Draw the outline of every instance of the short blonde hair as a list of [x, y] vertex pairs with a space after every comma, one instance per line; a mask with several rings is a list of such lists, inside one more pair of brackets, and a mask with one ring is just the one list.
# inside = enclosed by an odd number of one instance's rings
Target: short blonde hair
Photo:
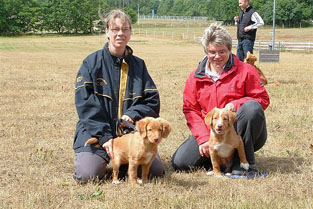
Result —
[[228, 31], [219, 24], [215, 23], [213, 23], [207, 28], [206, 28], [200, 42], [201, 42], [205, 52], [207, 53], [207, 49], [210, 44], [214, 44], [220, 46], [226, 46], [231, 52], [232, 48], [232, 39]]
[[131, 20], [129, 16], [124, 12], [118, 9], [110, 11], [104, 18], [106, 29], [109, 29], [114, 19], [118, 18], [121, 19], [124, 24], [127, 23], [129, 24], [130, 30], [131, 28]]

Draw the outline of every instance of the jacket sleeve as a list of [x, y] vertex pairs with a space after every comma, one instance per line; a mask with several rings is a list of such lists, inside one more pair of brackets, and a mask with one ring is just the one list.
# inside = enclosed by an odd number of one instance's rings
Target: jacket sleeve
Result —
[[112, 131], [110, 125], [107, 121], [108, 121], [108, 111], [104, 109], [101, 105], [99, 100], [95, 93], [93, 81], [92, 76], [90, 72], [91, 69], [86, 60], [85, 60], [79, 70], [77, 75], [75, 87], [75, 103], [79, 119], [82, 123], [85, 129], [86, 129], [90, 136], [98, 138], [101, 146], [107, 141], [112, 138]]
[[155, 84], [154, 83], [147, 70], [145, 63], [143, 62], [142, 86], [143, 86], [142, 93], [142, 97], [139, 98], [137, 102], [125, 111], [124, 114], [127, 115], [135, 121], [137, 121], [143, 118], [148, 116], [153, 117], [159, 117], [160, 107], [160, 100], [159, 93]]
[[245, 79], [245, 96], [237, 100], [232, 101], [237, 111], [245, 102], [246, 102], [250, 100], [254, 100], [260, 103], [260, 104], [264, 110], [268, 107], [270, 103], [269, 96], [256, 70], [253, 66], [246, 64], [247, 71]]
[[193, 135], [196, 139], [199, 145], [204, 143], [208, 141], [210, 136], [210, 131], [205, 124], [204, 120], [201, 113], [201, 108], [197, 100], [197, 94], [194, 82], [193, 81], [193, 77], [194, 73], [192, 73], [187, 80], [185, 86], [183, 94], [183, 111], [185, 115], [186, 121], [187, 119], [187, 124]]

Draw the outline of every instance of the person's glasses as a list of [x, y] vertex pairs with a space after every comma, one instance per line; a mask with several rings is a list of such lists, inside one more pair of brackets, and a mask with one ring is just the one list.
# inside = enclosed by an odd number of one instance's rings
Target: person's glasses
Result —
[[110, 28], [111, 32], [115, 34], [118, 34], [119, 32], [120, 31], [125, 34], [130, 32], [130, 28], [126, 27], [125, 28], [121, 28], [113, 27], [115, 28]]
[[217, 56], [217, 55], [222, 56], [228, 55], [228, 51], [227, 50], [223, 50], [218, 52], [214, 51], [208, 51], [208, 56], [212, 57], [213, 58]]

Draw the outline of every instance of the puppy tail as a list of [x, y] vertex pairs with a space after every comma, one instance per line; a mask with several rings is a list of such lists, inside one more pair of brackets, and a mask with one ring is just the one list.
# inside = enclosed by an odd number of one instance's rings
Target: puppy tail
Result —
[[84, 146], [87, 146], [89, 144], [93, 144], [98, 142], [99, 140], [97, 138], [93, 137], [91, 138], [86, 141]]

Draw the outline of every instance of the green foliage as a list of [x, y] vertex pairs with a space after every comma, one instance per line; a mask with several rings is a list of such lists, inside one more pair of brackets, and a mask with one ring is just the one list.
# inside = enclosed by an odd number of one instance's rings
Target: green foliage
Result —
[[125, 8], [123, 9], [125, 13], [129, 15], [131, 19], [131, 23], [134, 24], [137, 22], [137, 15], [135, 11], [133, 9], [129, 8]]
[[[100, 8], [101, 13], [105, 13], [112, 9], [119, 8], [123, 9], [131, 18], [133, 24], [137, 22], [137, 14], [143, 15], [174, 16], [205, 16], [211, 19], [221, 21], [227, 24], [233, 24], [233, 17], [239, 14], [238, 1], [234, 0], [138, 0], [43, 0], [0, 0], [0, 35], [10, 35], [41, 32], [45, 33], [49, 32], [54, 33], [93, 33], [96, 25], [99, 21], [98, 10]], [[304, 23], [308, 24], [313, 18], [313, 0], [276, 0], [276, 12], [275, 19], [277, 24], [288, 27], [296, 27]], [[273, 0], [255, 0], [250, 2], [262, 17], [266, 24], [272, 24], [273, 18]]]

